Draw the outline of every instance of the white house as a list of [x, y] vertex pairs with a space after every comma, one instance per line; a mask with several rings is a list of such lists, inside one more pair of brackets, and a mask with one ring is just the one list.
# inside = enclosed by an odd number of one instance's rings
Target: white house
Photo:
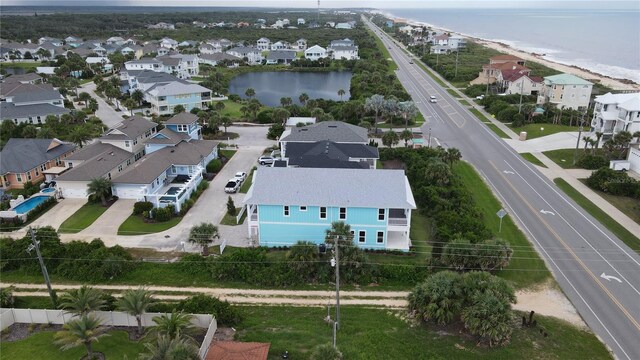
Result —
[[629, 152], [627, 160], [630, 164], [630, 170], [635, 172], [635, 173], [640, 175], [640, 143], [635, 143], [630, 145]]
[[353, 25], [350, 23], [337, 23], [335, 26], [336, 29], [353, 29]]
[[562, 74], [544, 77], [544, 85], [540, 96], [538, 96], [538, 104], [550, 103], [561, 109], [565, 108], [578, 109], [586, 109], [589, 104], [593, 84], [585, 80], [574, 75], [573, 74]]
[[525, 73], [516, 73], [509, 77], [510, 78], [503, 79], [502, 83], [505, 88], [505, 94], [511, 94], [538, 95], [542, 89], [543, 83], [543, 78], [535, 76], [531, 76]]
[[315, 45], [305, 50], [305, 57], [306, 59], [315, 61], [327, 57], [327, 50], [319, 45]]
[[593, 118], [591, 124], [592, 131], [600, 132], [604, 133], [603, 138], [609, 138], [621, 131], [627, 131], [633, 133], [640, 130], [640, 92], [628, 93], [615, 94], [609, 93], [595, 97], [595, 102]]
[[283, 50], [288, 50], [290, 47], [289, 43], [288, 43], [284, 41], [278, 41], [274, 43], [273, 42], [270, 46], [270, 50], [272, 51]]
[[214, 45], [206, 43], [199, 45], [199, 50], [200, 54], [208, 54], [221, 53], [222, 51], [222, 46], [218, 45]]
[[178, 43], [177, 41], [170, 38], [163, 38], [160, 42], [160, 47], [161, 47], [169, 49], [176, 49], [178, 45]]
[[306, 22], [304, 18], [298, 18], [297, 21], [297, 25], [304, 25]]
[[257, 40], [257, 44], [256, 48], [259, 50], [264, 51], [271, 49], [270, 48], [271, 41], [267, 38], [264, 38], [264, 37]]
[[226, 51], [226, 53], [237, 57], [245, 60], [248, 64], [252, 65], [261, 64], [263, 57], [261, 53], [258, 49], [251, 47], [245, 47], [239, 46], [230, 49]]
[[307, 49], [307, 40], [302, 38], [296, 41], [295, 49], [299, 51], [303, 51]]
[[154, 58], [140, 58], [142, 59], [128, 61], [124, 63], [125, 70], [147, 70], [159, 72], [163, 72], [164, 68], [162, 62]]

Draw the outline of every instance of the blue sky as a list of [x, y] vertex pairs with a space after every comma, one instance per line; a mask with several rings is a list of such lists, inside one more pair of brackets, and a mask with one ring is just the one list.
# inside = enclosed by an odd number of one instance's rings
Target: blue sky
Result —
[[[634, 0], [609, 1], [605, 0], [566, 0], [562, 1], [546, 0], [515, 1], [511, 0], [399, 0], [392, 1], [385, 0], [321, 0], [321, 8], [364, 7], [387, 9], [398, 8], [500, 8], [511, 7], [520, 8], [524, 7], [547, 8], [577, 8], [600, 9], [640, 9], [640, 1]], [[58, 5], [95, 6], [189, 6], [272, 7], [305, 8], [317, 8], [317, 0], [183, 0], [179, 1], [173, 0], [61, 0], [56, 1], [48, 0], [3, 0], [2, 5], [45, 5], [54, 6]]]

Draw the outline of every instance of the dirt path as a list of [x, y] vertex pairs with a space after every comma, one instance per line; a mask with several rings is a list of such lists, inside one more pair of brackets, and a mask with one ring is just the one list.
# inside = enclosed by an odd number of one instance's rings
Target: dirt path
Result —
[[[288, 305], [293, 306], [324, 306], [333, 302], [335, 298], [335, 291], [311, 290], [277, 290], [189, 287], [148, 286], [147, 289], [156, 293], [155, 298], [163, 300], [180, 300], [195, 294], [204, 294], [214, 296], [232, 303], [239, 304]], [[547, 286], [539, 290], [525, 292], [520, 290], [516, 293], [518, 302], [513, 309], [529, 312], [533, 309], [538, 314], [560, 318], [577, 326], [586, 328], [586, 326], [573, 306], [560, 291]], [[341, 291], [341, 305], [358, 305], [388, 308], [403, 308], [407, 306], [408, 291]], [[13, 286], [15, 296], [48, 296], [45, 284], [22, 284], [0, 283], [0, 287]], [[119, 285], [96, 285], [97, 288], [111, 292], [115, 297], [120, 296], [122, 291], [135, 288], [139, 286]], [[67, 290], [80, 288], [81, 285], [56, 284], [54, 288], [59, 292]]]

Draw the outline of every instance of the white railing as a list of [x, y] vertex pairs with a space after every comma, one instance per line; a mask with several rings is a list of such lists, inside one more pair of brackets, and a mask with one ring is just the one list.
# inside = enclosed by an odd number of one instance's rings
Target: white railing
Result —
[[213, 318], [208, 327], [207, 332], [200, 347], [199, 351], [199, 355], [200, 359], [205, 359], [210, 346], [212, 341], [213, 341], [213, 337], [217, 329], [217, 322], [215, 318]]
[[242, 217], [247, 209], [247, 205], [243, 205], [243, 206], [240, 211], [236, 217], [236, 223], [239, 224], [242, 218]]
[[389, 218], [388, 223], [388, 225], [397, 226], [405, 226], [409, 223], [408, 222], [406, 218]]
[[[3, 330], [15, 323], [42, 324], [53, 324], [62, 325], [77, 317], [63, 310], [30, 309], [4, 308], [0, 310], [0, 330]], [[102, 320], [102, 326], [137, 326], [137, 321], [135, 317], [124, 312], [116, 311], [97, 311], [92, 313]], [[207, 328], [212, 329], [211, 324], [216, 324], [216, 320], [212, 315], [204, 314], [190, 314], [193, 316], [191, 322], [195, 326], [201, 328]], [[144, 313], [141, 318], [142, 327], [148, 327], [156, 325], [152, 319], [157, 316], [168, 315], [164, 313]]]

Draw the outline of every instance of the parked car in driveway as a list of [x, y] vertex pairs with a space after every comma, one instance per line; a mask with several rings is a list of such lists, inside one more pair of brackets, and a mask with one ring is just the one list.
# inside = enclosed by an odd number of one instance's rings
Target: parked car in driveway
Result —
[[261, 165], [269, 165], [273, 164], [275, 159], [273, 157], [269, 156], [262, 156], [258, 159], [258, 163]]
[[245, 181], [247, 176], [247, 173], [245, 172], [237, 172], [235, 175], [235, 179], [241, 183]]
[[240, 186], [240, 182], [237, 179], [233, 178], [232, 180], [231, 178], [225, 186], [225, 192], [228, 193], [235, 193], [239, 190]]

